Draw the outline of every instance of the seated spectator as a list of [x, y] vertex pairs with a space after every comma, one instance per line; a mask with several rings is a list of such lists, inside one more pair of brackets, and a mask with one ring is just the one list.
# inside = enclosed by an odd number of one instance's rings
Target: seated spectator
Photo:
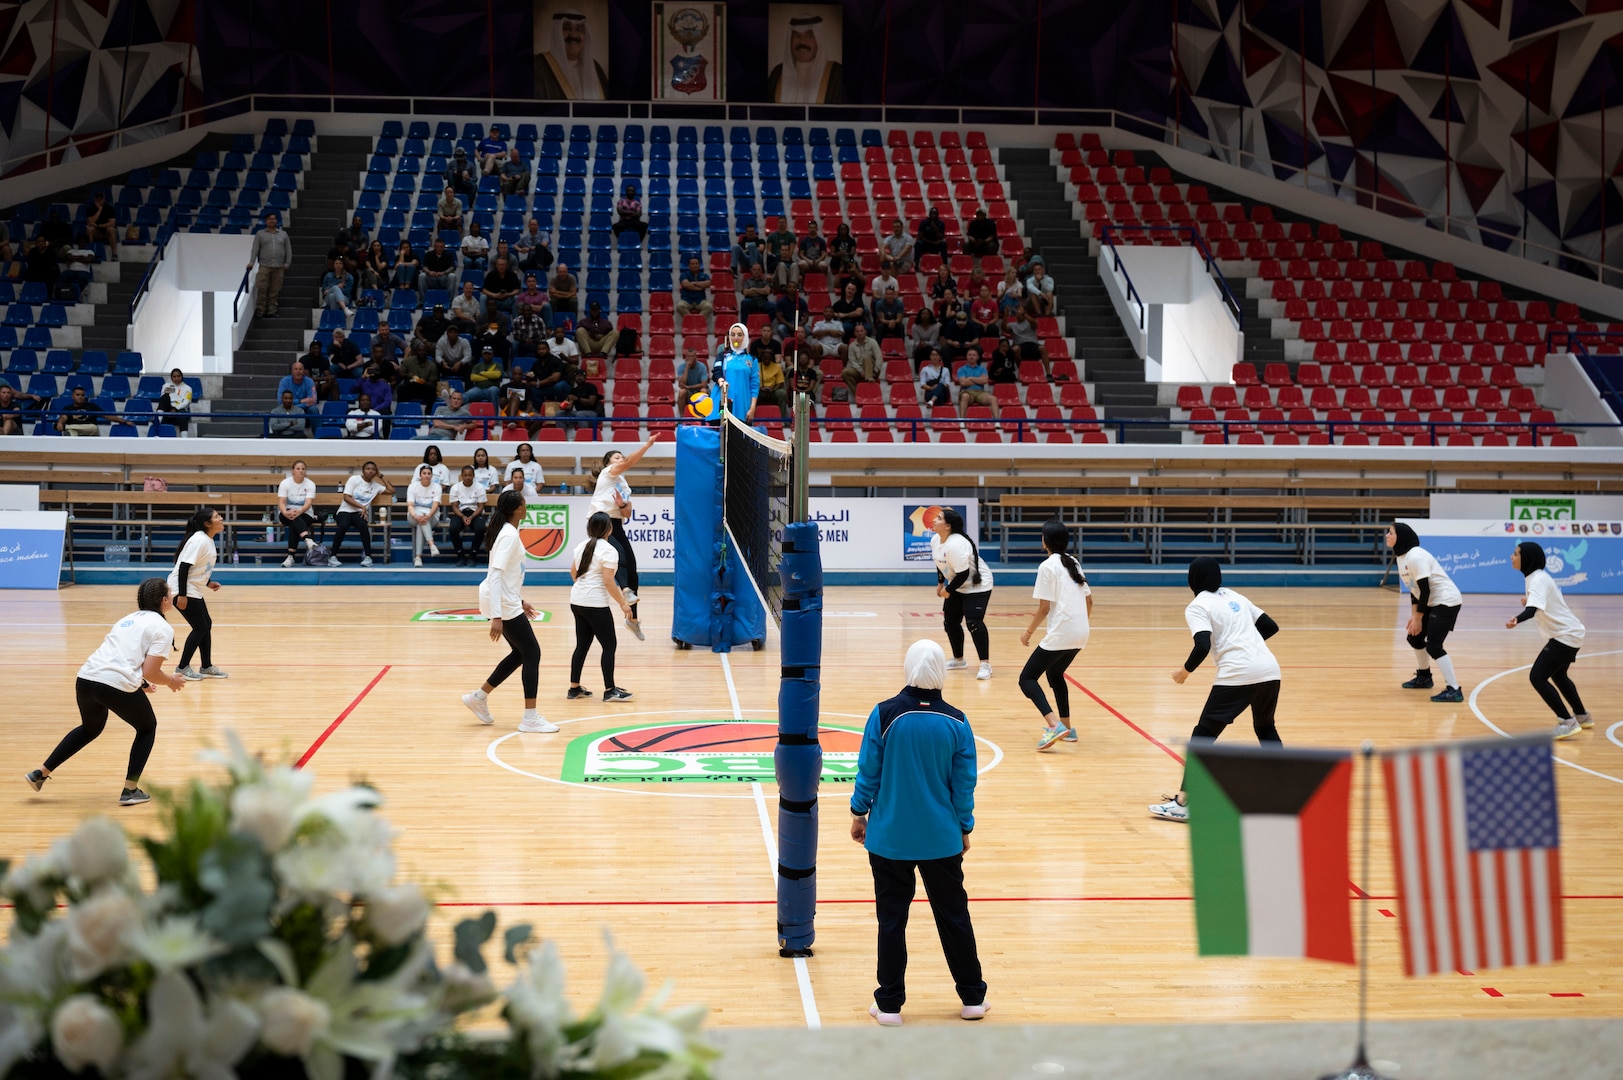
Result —
[[990, 219], [984, 209], [977, 209], [964, 234], [963, 249], [964, 253], [976, 257], [997, 255], [999, 251], [998, 229], [996, 222]]
[[355, 254], [357, 259], [362, 259], [369, 248], [371, 240], [362, 217], [357, 214], [352, 217], [351, 224], [346, 231], [346, 235], [350, 251]]
[[376, 361], [369, 363], [357, 385], [358, 392], [367, 395], [373, 408], [386, 417], [392, 413], [393, 395], [393, 386], [384, 376], [384, 371]]
[[360, 254], [349, 247], [349, 233], [345, 230], [339, 232], [336, 236], [333, 244], [329, 249], [325, 257], [324, 265], [330, 268], [336, 259], [341, 261], [345, 270], [354, 276], [359, 266]]
[[538, 385], [536, 374], [532, 367], [514, 369], [502, 391], [501, 416], [523, 422], [532, 439], [540, 423], [530, 424], [529, 417], [540, 417], [539, 395], [535, 394]]
[[945, 226], [936, 207], [932, 206], [926, 216], [920, 222], [915, 233], [914, 250], [917, 260], [932, 254], [945, 260], [948, 255]]
[[892, 286], [881, 293], [876, 293], [880, 298], [875, 300], [872, 307], [872, 319], [874, 324], [876, 337], [880, 342], [893, 339], [902, 340], [906, 338], [907, 314], [896, 287]]
[[23, 403], [10, 383], [0, 381], [0, 435], [11, 436], [25, 434], [23, 422]]
[[486, 346], [481, 349], [479, 358], [474, 364], [468, 378], [469, 387], [466, 396], [469, 402], [485, 401], [495, 403], [498, 399], [501, 387], [506, 378], [506, 371], [492, 347]]
[[763, 338], [752, 345], [751, 352], [756, 356], [759, 370], [760, 384], [756, 404], [776, 406], [781, 414], [787, 414], [789, 410], [787, 379], [781, 360], [781, 352], [771, 337], [769, 328], [762, 326]]
[[435, 413], [427, 428], [419, 431], [417, 438], [449, 438], [459, 440], [465, 438], [468, 432], [477, 428], [479, 423], [471, 414], [460, 391], [452, 390], [448, 396], [446, 406]]
[[555, 318], [560, 314], [574, 315], [577, 311], [578, 291], [578, 283], [566, 264], [559, 262], [556, 271], [549, 282], [548, 291], [549, 301]]
[[386, 356], [395, 362], [390, 369], [385, 370], [392, 376], [396, 373], [399, 359], [404, 356], [407, 348], [407, 342], [394, 335], [387, 322], [381, 322], [377, 331], [373, 335], [373, 344], [381, 344], [384, 348]]
[[544, 342], [542, 350], [538, 352], [533, 369], [533, 386], [527, 387], [526, 399], [533, 404], [562, 401], [571, 391], [572, 386], [567, 377], [568, 372], [563, 359], [551, 350], [551, 342]]
[[422, 270], [422, 265], [408, 242], [402, 242], [398, 247], [390, 276], [389, 289], [406, 289], [419, 290], [419, 276]]
[[941, 344], [941, 323], [936, 322], [935, 313], [930, 310], [930, 305], [921, 307], [912, 327], [907, 333], [907, 352], [914, 360], [914, 367], [919, 367], [930, 354], [930, 349], [934, 349]]
[[804, 327], [810, 323], [809, 309], [804, 297], [799, 291], [781, 293], [773, 301], [771, 314], [772, 324], [771, 328], [778, 336], [787, 337], [792, 336], [798, 327]]
[[550, 353], [555, 357], [567, 368], [578, 368], [582, 353], [576, 342], [567, 336], [567, 329], [562, 323], [554, 325], [553, 336], [548, 343]]
[[435, 225], [436, 235], [445, 231], [454, 231], [459, 234], [463, 231], [464, 206], [458, 197], [456, 190], [448, 183], [444, 188], [441, 196], [436, 205], [436, 214]]
[[846, 347], [844, 368], [842, 372], [842, 379], [850, 390], [851, 400], [855, 401], [857, 385], [867, 382], [878, 382], [883, 360], [882, 353], [878, 342], [868, 336], [866, 324], [858, 322], [855, 326], [852, 339]]
[[683, 400], [694, 391], [704, 389], [710, 381], [710, 371], [695, 349], [686, 346], [683, 352], [683, 364], [677, 375], [676, 384], [679, 400]]
[[465, 268], [483, 270], [488, 266], [490, 249], [488, 238], [484, 236], [480, 222], [475, 220], [470, 223], [467, 234], [463, 236], [460, 247], [461, 262]]
[[984, 405], [990, 407], [994, 418], [998, 413], [996, 400], [990, 389], [990, 377], [978, 345], [969, 345], [965, 351], [963, 362], [957, 366], [954, 380], [958, 388], [960, 409], [971, 406]]
[[798, 246], [798, 240], [789, 223], [787, 217], [778, 217], [776, 221], [776, 228], [765, 236], [763, 243], [764, 250], [768, 253], [776, 253], [786, 244], [794, 251]]
[[917, 382], [921, 398], [921, 404], [927, 407], [952, 403], [952, 379], [945, 366], [940, 348], [928, 347], [924, 362], [919, 366]]
[[505, 161], [501, 162], [499, 183], [502, 195], [523, 195], [527, 193], [530, 177], [529, 165], [523, 160], [516, 147], [509, 150]]
[[457, 194], [466, 195], [471, 201], [477, 192], [479, 176], [479, 167], [468, 159], [464, 147], [457, 146], [454, 151], [452, 160], [448, 166], [444, 177], [446, 186], [450, 187]]
[[868, 312], [862, 301], [860, 290], [855, 284], [847, 282], [840, 297], [831, 306], [836, 317], [840, 319], [845, 328], [847, 337], [853, 335], [859, 325], [866, 326], [868, 319]]
[[813, 349], [823, 357], [840, 357], [844, 346], [846, 332], [845, 325], [838, 316], [832, 303], [825, 307], [821, 318], [809, 327], [808, 336]]
[[553, 259], [547, 235], [540, 232], [538, 219], [531, 217], [528, 222], [526, 228], [513, 244], [513, 249], [519, 260], [519, 268], [527, 272], [533, 272], [544, 276], [552, 264]]
[[499, 256], [490, 271], [485, 277], [482, 290], [485, 301], [486, 319], [493, 318], [499, 313], [504, 321], [509, 321], [516, 313], [516, 300], [521, 288], [520, 280], [505, 256]]
[[1021, 360], [1040, 360], [1047, 370], [1048, 363], [1048, 355], [1038, 336], [1034, 322], [1026, 306], [1023, 305], [1006, 319], [1004, 326], [1005, 332]]
[[435, 235], [430, 249], [422, 259], [420, 280], [411, 286], [395, 285], [400, 288], [416, 288], [420, 296], [424, 295], [428, 289], [441, 289], [449, 291], [452, 287], [452, 280], [455, 275], [457, 263], [455, 255], [447, 249], [443, 238]]
[[[87, 234], [80, 233], [65, 254], [66, 269], [61, 270], [53, 297], [61, 299], [70, 299], [73, 303], [82, 299], [84, 290], [93, 282], [93, 267], [96, 257]], [[71, 287], [71, 295], [63, 295], [63, 287]]]
[[296, 405], [292, 391], [282, 391], [279, 404], [271, 410], [268, 422], [268, 438], [304, 438], [306, 433], [307, 418], [304, 410]]
[[361, 391], [348, 413], [345, 422], [345, 432], [347, 438], [368, 440], [377, 438], [381, 432], [382, 416], [373, 406], [370, 395]]
[[928, 293], [935, 304], [937, 318], [944, 317], [946, 305], [959, 299], [959, 284], [944, 261], [938, 268], [936, 275], [930, 279]]
[[999, 340], [987, 362], [988, 373], [991, 384], [1017, 384], [1018, 378], [1019, 357], [1008, 338]]
[[354, 278], [347, 270], [342, 256], [333, 259], [327, 272], [322, 279], [321, 288], [322, 305], [328, 310], [339, 310], [351, 317], [354, 313], [352, 299], [354, 295]]
[[1000, 315], [1006, 317], [1021, 306], [1024, 298], [1024, 287], [1019, 277], [1017, 268], [1010, 266], [1005, 269], [1004, 279], [997, 285], [997, 293]]
[[549, 331], [548, 320], [537, 314], [530, 304], [524, 301], [521, 296], [518, 306], [518, 314], [512, 324], [513, 354], [519, 357], [535, 356], [538, 344], [544, 341]]
[[502, 136], [503, 132], [499, 125], [491, 124], [484, 137], [477, 145], [477, 152], [481, 170], [484, 175], [492, 175], [498, 172], [509, 153], [509, 148]]
[[1031, 303], [1035, 315], [1042, 317], [1052, 315], [1054, 310], [1054, 291], [1056, 286], [1053, 278], [1047, 274], [1045, 264], [1041, 258], [1032, 258], [1030, 266], [1030, 275], [1025, 282], [1026, 299]]
[[413, 329], [413, 337], [431, 348], [436, 345], [450, 324], [444, 303], [437, 303], [430, 312], [419, 318]]
[[808, 223], [807, 236], [799, 240], [798, 264], [802, 274], [829, 272], [829, 254], [827, 242], [820, 234], [818, 224], [814, 221]]
[[42, 234], [35, 238], [33, 246], [29, 248], [25, 257], [24, 281], [46, 285], [48, 293], [53, 291], [60, 274], [59, 260], [48, 239]]
[[622, 193], [616, 204], [616, 220], [611, 228], [616, 237], [627, 231], [635, 231], [640, 238], [646, 239], [647, 225], [642, 216], [642, 203], [639, 197], [637, 185], [629, 180], [623, 186]]
[[748, 273], [750, 267], [759, 262], [764, 262], [765, 254], [754, 223], [750, 222], [746, 225], [737, 242], [732, 249], [732, 266], [735, 276], [741, 277]]
[[309, 375], [316, 384], [318, 401], [325, 402], [339, 400], [340, 396], [336, 373], [333, 368], [329, 357], [324, 354], [319, 338], [311, 341], [311, 347], [301, 358]]
[[953, 311], [950, 318], [943, 320], [941, 335], [942, 348], [951, 365], [963, 357], [971, 344], [978, 343], [980, 335], [970, 320], [968, 312], [958, 309]]
[[361, 355], [358, 348], [343, 329], [334, 329], [332, 343], [327, 355], [329, 365], [334, 375], [339, 378], [357, 378], [364, 365], [364, 359]]
[[806, 347], [805, 339], [800, 339], [786, 347], [786, 356], [792, 351], [796, 360], [788, 375], [789, 390], [795, 394], [804, 394], [808, 396], [811, 414], [815, 415], [820, 401], [821, 373], [817, 359], [813, 354], [818, 350], [814, 347]]
[[526, 273], [524, 280], [524, 287], [515, 298], [516, 305], [528, 305], [532, 313], [540, 316], [550, 324], [551, 316], [550, 297], [546, 290], [542, 289], [539, 284], [540, 279], [536, 273]]
[[69, 436], [92, 437], [101, 435], [99, 423], [104, 414], [100, 406], [95, 402], [89, 400], [83, 387], [77, 385], [72, 391], [69, 403], [57, 417], [54, 427], [58, 432]]
[[186, 382], [181, 368], [173, 368], [170, 373], [170, 378], [156, 402], [157, 410], [166, 414], [166, 420], [180, 431], [184, 431], [188, 429], [194, 395], [191, 386]]
[[491, 319], [474, 339], [469, 343], [476, 357], [486, 348], [491, 349], [497, 360], [505, 365], [511, 360], [512, 346], [499, 320]]
[[116, 261], [118, 257], [118, 231], [115, 208], [107, 201], [106, 194], [98, 189], [93, 195], [85, 220], [86, 234], [90, 242], [101, 242], [107, 246], [109, 258]]
[[46, 221], [39, 226], [38, 236], [45, 239], [55, 255], [59, 258], [61, 253], [71, 242], [73, 236], [71, 226], [65, 221], [58, 210], [53, 209], [48, 212]]
[[970, 321], [980, 337], [993, 337], [999, 334], [999, 326], [997, 302], [992, 296], [990, 285], [983, 283], [979, 286], [978, 293], [970, 303], [969, 308]]
[[[429, 378], [430, 390], [438, 375], [450, 378], [464, 378], [471, 369], [472, 351], [469, 341], [464, 337], [458, 324], [452, 323], [434, 348], [433, 359], [436, 369], [436, 378]], [[421, 368], [409, 368], [403, 363], [402, 376], [409, 380], [414, 373], [421, 373]], [[402, 400], [417, 400], [403, 391]], [[427, 400], [431, 401], [435, 399], [431, 392]], [[408, 362], [412, 359], [408, 353]]]
[[470, 334], [487, 321], [483, 298], [476, 291], [472, 280], [462, 282], [462, 290], [452, 301], [450, 316], [452, 324], [458, 326], [463, 334]]
[[381, 290], [387, 287], [391, 276], [392, 264], [381, 242], [373, 240], [368, 247], [360, 262], [359, 277], [362, 289], [374, 289]]
[[314, 415], [319, 409], [319, 401], [316, 384], [308, 377], [307, 370], [300, 360], [295, 360], [291, 366], [289, 374], [281, 379], [277, 389], [278, 399], [283, 391], [292, 391], [296, 405], [308, 415]]
[[[589, 424], [595, 440], [601, 417], [603, 399], [594, 382], [579, 372], [572, 377], [567, 375], [560, 383], [561, 396], [557, 401], [555, 415], [559, 423], [566, 427], [576, 427], [581, 424]], [[569, 386], [567, 391], [561, 390], [564, 385]]]
[[904, 223], [899, 219], [893, 219], [890, 233], [883, 238], [880, 245], [883, 257], [891, 262], [896, 272], [905, 274], [912, 270], [914, 246], [911, 239], [904, 230]]
[[[674, 306], [677, 316], [682, 317], [695, 313], [709, 316], [714, 308], [709, 297], [711, 281], [708, 271], [704, 270], [698, 256], [690, 256], [687, 266], [681, 274], [678, 285], [678, 297]], [[764, 264], [758, 261], [750, 265], [749, 271], [753, 275], [758, 268], [764, 271]]]
[[587, 318], [582, 320], [576, 332], [575, 339], [583, 355], [607, 357], [613, 349], [618, 336], [614, 323], [604, 316], [599, 302], [594, 301], [590, 304]]
[[[740, 316], [746, 320], [753, 315], [770, 315], [772, 308], [773, 284], [765, 275], [763, 266], [758, 263], [752, 267], [748, 276], [741, 281], [740, 292], [741, 298], [739, 308]], [[785, 264], [793, 267], [792, 261]]]
[[[479, 550], [483, 529], [483, 518], [488, 502], [488, 490], [476, 479], [474, 466], [462, 466], [458, 483], [451, 487], [448, 494], [449, 520], [449, 535], [457, 566], [468, 566]], [[464, 545], [462, 537], [468, 535], [468, 543]]]
[[895, 273], [894, 265], [888, 258], [881, 261], [881, 270], [867, 285], [867, 294], [877, 298], [884, 297], [889, 289], [900, 291], [901, 284]]
[[836, 233], [828, 242], [829, 259], [830, 263], [829, 272], [838, 275], [856, 267], [856, 246], [855, 239], [847, 223], [841, 222], [837, 227]]
[[783, 246], [774, 262], [771, 278], [771, 290], [773, 295], [793, 294], [798, 295], [802, 287], [802, 276], [800, 263], [796, 260], [791, 249]]
[[[407, 353], [400, 366], [400, 378], [397, 389], [400, 402], [414, 402], [430, 408], [437, 400], [437, 386], [440, 375], [440, 369], [434, 358], [415, 347]], [[451, 326], [436, 347], [436, 355], [458, 356], [466, 360], [470, 357], [467, 343], [461, 340], [457, 327]]]
[[527, 501], [539, 501], [540, 495], [538, 490], [527, 477], [522, 464], [515, 461], [508, 467], [508, 479], [501, 492], [514, 491], [523, 494]]

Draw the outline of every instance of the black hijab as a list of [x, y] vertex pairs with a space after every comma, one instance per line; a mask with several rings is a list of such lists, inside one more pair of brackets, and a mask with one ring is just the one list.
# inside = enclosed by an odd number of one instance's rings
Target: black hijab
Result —
[[1538, 570], [1545, 569], [1546, 565], [1546, 556], [1541, 544], [1530, 541], [1523, 541], [1518, 544], [1517, 550], [1520, 556], [1520, 571], [1526, 576]]
[[1201, 557], [1193, 560], [1190, 564], [1188, 572], [1188, 584], [1192, 591], [1197, 595], [1203, 592], [1215, 592], [1222, 584], [1222, 577], [1219, 563], [1215, 559], [1208, 557]]
[[1393, 528], [1395, 535], [1395, 542], [1392, 549], [1395, 555], [1403, 555], [1418, 545], [1418, 538], [1412, 527], [1402, 523], [1394, 523]]

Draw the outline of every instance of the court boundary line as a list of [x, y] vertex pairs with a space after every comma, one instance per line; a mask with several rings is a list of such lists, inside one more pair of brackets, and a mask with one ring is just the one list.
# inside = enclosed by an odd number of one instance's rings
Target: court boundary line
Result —
[[[1468, 707], [1480, 722], [1501, 737], [1510, 738], [1511, 734], [1494, 724], [1479, 707], [1477, 703], [1478, 697], [1483, 689], [1502, 678], [1523, 671], [1531, 670], [1532, 665], [1528, 664], [1504, 670], [1494, 674], [1479, 682], [1473, 689], [1468, 699]], [[1623, 784], [1623, 779], [1587, 767], [1566, 759], [1554, 753], [1552, 748], [1551, 758], [1556, 763], [1617, 784]], [[1604, 656], [1623, 655], [1623, 650], [1611, 650], [1588, 654], [1591, 659]]]
[[302, 769], [337, 729], [361, 703], [371, 691], [391, 669], [392, 665], [384, 665], [379, 672], [356, 697], [328, 726], [315, 740], [294, 764], [294, 769]]
[[[551, 907], [566, 907], [759, 906], [776, 905], [776, 898], [759, 899], [629, 900], [579, 900], [484, 902], [460, 901], [436, 902], [436, 908]], [[1186, 902], [1193, 902], [1193, 896], [1029, 896], [1025, 897], [969, 897], [967, 902], [999, 904]], [[1623, 894], [1563, 894], [1564, 901], [1623, 901]], [[872, 898], [819, 898], [818, 905], [863, 906], [875, 904]], [[1359, 890], [1357, 895], [1348, 895], [1349, 902], [1359, 900], [1386, 902], [1401, 899], [1394, 895], [1369, 895]], [[928, 897], [915, 897], [912, 903], [928, 903]]]
[[1066, 680], [1090, 698], [1098, 705], [1176, 761], [1181, 765], [1185, 764], [1184, 758], [1124, 715], [1067, 672], [1065, 676]]

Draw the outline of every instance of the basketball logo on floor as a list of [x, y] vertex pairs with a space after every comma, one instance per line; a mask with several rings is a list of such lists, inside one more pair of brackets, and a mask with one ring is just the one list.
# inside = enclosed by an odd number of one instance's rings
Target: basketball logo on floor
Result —
[[[489, 621], [480, 612], [476, 606], [471, 608], [451, 608], [420, 611], [412, 616], [411, 621], [426, 623], [484, 623]], [[530, 621], [544, 623], [550, 621], [550, 612], [539, 609]]]
[[[573, 739], [565, 750], [561, 780], [574, 783], [775, 782], [774, 755], [778, 739], [777, 724], [769, 722], [706, 719], [680, 722], [657, 722], [602, 730]], [[854, 781], [862, 736], [860, 729], [821, 725], [818, 738], [822, 748], [822, 781], [827, 782]]]
[[551, 559], [566, 547], [569, 535], [569, 506], [561, 504], [546, 504], [530, 503], [527, 507], [519, 526], [520, 537], [528, 559], [539, 561]]

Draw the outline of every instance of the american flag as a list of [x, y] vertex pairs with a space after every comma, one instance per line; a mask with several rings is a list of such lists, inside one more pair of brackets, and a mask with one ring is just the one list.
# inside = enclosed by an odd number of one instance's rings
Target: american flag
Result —
[[1414, 749], [1383, 755], [1400, 909], [1400, 924], [1406, 971], [1409, 976], [1558, 962], [1564, 958], [1559, 852], [1559, 824], [1549, 736], [1473, 742]]

